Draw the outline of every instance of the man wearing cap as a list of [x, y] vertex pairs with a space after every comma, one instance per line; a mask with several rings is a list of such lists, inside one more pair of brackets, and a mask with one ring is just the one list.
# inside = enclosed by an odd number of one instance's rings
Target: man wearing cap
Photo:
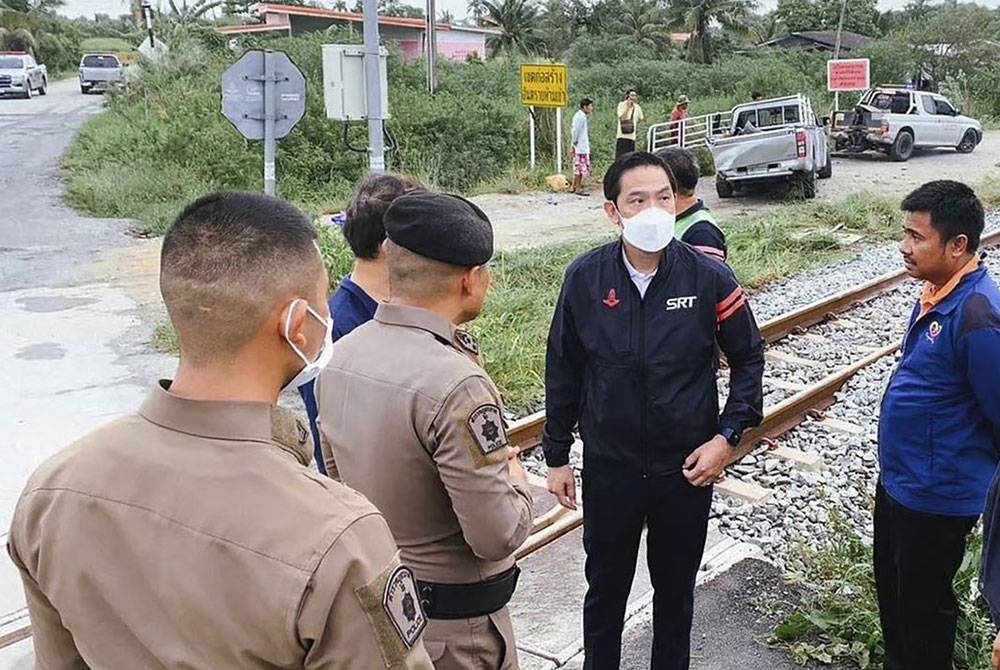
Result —
[[681, 95], [671, 114], [670, 120], [671, 122], [671, 130], [672, 144], [682, 147], [684, 146], [684, 121], [688, 118], [689, 104], [689, 98], [685, 95]]
[[493, 253], [493, 228], [484, 213], [472, 203], [456, 196], [417, 192], [396, 198], [384, 215], [391, 298], [378, 306], [374, 319], [341, 339], [334, 347], [333, 358], [316, 385], [325, 459], [335, 458], [343, 482], [365, 494], [385, 515], [405, 563], [414, 569], [422, 603], [429, 619], [424, 641], [436, 669], [518, 668], [513, 630], [506, 606], [516, 585], [518, 573], [513, 554], [532, 528], [532, 504], [525, 473], [507, 439], [499, 393], [479, 363], [479, 346], [471, 334], [455, 328], [480, 314], [491, 278], [487, 264]]

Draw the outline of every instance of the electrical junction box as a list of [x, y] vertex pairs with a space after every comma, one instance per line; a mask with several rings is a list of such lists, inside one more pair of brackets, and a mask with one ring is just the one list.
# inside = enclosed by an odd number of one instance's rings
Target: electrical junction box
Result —
[[[323, 85], [326, 115], [329, 119], [340, 121], [363, 121], [369, 118], [367, 106], [367, 90], [365, 72], [364, 48], [359, 45], [322, 45]], [[388, 119], [387, 50], [383, 47], [379, 48], [379, 75], [381, 94], [382, 119]]]

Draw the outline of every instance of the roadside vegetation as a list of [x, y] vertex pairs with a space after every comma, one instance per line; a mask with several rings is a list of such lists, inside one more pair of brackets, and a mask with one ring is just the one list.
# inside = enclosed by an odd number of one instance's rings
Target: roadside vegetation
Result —
[[[828, 664], [837, 661], [850, 661], [862, 670], [882, 669], [884, 651], [872, 565], [872, 549], [869, 541], [862, 539], [842, 518], [832, 517], [830, 537], [836, 539], [817, 551], [801, 545], [792, 552], [790, 580], [804, 590], [804, 598], [791, 614], [775, 628], [772, 642], [788, 649], [796, 663], [804, 665], [812, 661]], [[954, 660], [956, 670], [982, 670], [988, 667], [995, 631], [989, 619], [986, 603], [978, 592], [977, 583], [982, 547], [982, 532], [978, 529], [971, 535], [963, 562], [954, 582], [960, 610]]]

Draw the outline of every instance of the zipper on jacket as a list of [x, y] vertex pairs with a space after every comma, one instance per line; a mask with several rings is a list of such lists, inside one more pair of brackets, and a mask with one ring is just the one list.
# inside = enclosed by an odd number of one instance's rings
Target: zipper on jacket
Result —
[[[639, 327], [639, 367], [640, 385], [642, 401], [640, 411], [640, 431], [642, 474], [643, 479], [648, 478], [648, 443], [646, 430], [647, 426], [647, 412], [648, 396], [646, 388], [645, 343], [645, 322], [644, 309], [645, 301], [644, 297], [640, 296], [638, 315]], [[647, 295], [652, 285], [652, 281], [647, 289]]]

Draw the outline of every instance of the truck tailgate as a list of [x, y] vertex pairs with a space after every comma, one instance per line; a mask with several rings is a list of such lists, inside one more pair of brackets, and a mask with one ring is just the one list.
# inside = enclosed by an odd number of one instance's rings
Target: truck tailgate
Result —
[[717, 171], [731, 171], [758, 166], [765, 168], [770, 164], [796, 159], [798, 157], [795, 132], [795, 128], [781, 128], [775, 130], [723, 138], [714, 141], [710, 146]]
[[122, 80], [122, 70], [119, 68], [98, 68], [84, 67], [82, 74], [83, 80], [89, 82], [110, 82]]

